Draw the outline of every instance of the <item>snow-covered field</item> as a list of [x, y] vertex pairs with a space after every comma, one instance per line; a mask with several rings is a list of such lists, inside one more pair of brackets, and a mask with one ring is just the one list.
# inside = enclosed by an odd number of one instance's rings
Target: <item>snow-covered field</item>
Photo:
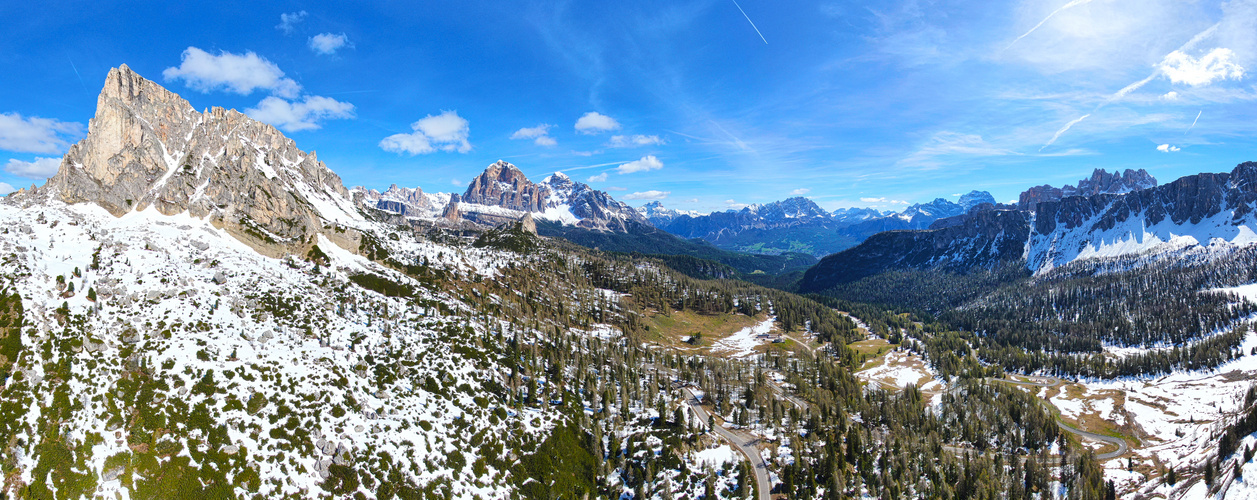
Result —
[[767, 334], [773, 330], [775, 322], [775, 317], [770, 317], [765, 320], [751, 326], [742, 329], [714, 343], [712, 347], [712, 352], [735, 358], [744, 358], [755, 354], [754, 348], [770, 341], [757, 338], [757, 336]]
[[[1131, 378], [1081, 381], [1082, 390], [1066, 389], [1050, 398], [1050, 402], [1060, 409], [1063, 418], [1077, 419], [1087, 415], [1097, 416], [1118, 426], [1129, 424], [1141, 441], [1137, 443], [1128, 438], [1132, 451], [1127, 455], [1106, 462], [1106, 477], [1114, 481], [1120, 491], [1130, 491], [1126, 498], [1145, 498], [1149, 495], [1176, 499], [1207, 498], [1203, 482], [1180, 481], [1173, 487], [1163, 483], [1163, 471], [1169, 467], [1198, 476], [1208, 458], [1216, 458], [1219, 434], [1241, 408], [1246, 392], [1257, 380], [1257, 356], [1247, 355], [1212, 370], [1175, 373], [1154, 378]], [[1247, 463], [1243, 469], [1245, 481], [1231, 483], [1225, 498], [1257, 498], [1257, 463]], [[1257, 346], [1257, 333], [1250, 332], [1240, 349], [1245, 355]], [[1239, 449], [1257, 443], [1257, 439], [1249, 435]], [[1042, 396], [1050, 390], [1044, 388], [1038, 390]]]
[[877, 383], [888, 389], [893, 388], [901, 388], [908, 384], [917, 384], [922, 390], [932, 390], [937, 388], [941, 385], [939, 381], [934, 380], [934, 375], [931, 369], [919, 356], [906, 350], [897, 349], [887, 353], [881, 363], [856, 373], [859, 378], [873, 383]]

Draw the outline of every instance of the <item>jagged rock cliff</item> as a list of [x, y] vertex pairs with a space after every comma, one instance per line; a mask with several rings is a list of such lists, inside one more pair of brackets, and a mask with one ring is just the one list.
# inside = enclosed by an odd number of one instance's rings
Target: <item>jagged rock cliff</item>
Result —
[[1087, 197], [1077, 196], [1039, 204], [1033, 233], [1028, 244], [1028, 265], [1035, 270], [1056, 267], [1081, 258], [1118, 256], [1154, 250], [1192, 246], [1208, 246], [1245, 245], [1257, 242], [1257, 212], [1257, 163], [1247, 162], [1236, 166], [1230, 173], [1204, 173], [1183, 177], [1164, 185], [1118, 195], [1102, 194]]
[[457, 207], [445, 207], [446, 214], [456, 209], [464, 219], [492, 226], [520, 220], [525, 214], [532, 213], [536, 218], [597, 231], [627, 232], [636, 225], [649, 226], [647, 220], [636, 210], [605, 193], [573, 180], [561, 173], [556, 173], [535, 184], [531, 181], [514, 165], [500, 160], [491, 165], [471, 182], [463, 195], [451, 197], [450, 204]]
[[17, 197], [17, 201], [55, 199], [68, 203], [95, 203], [116, 216], [152, 208], [165, 215], [187, 212], [194, 217], [207, 219], [264, 254], [272, 256], [305, 251], [320, 232], [347, 248], [357, 249], [357, 232], [344, 226], [359, 218], [339, 177], [318, 160], [313, 152], [305, 153], [273, 126], [256, 121], [237, 111], [217, 108], [198, 113], [187, 101], [123, 65], [109, 72], [86, 138], [69, 148], [57, 173], [44, 187]]
[[1100, 194], [1121, 194], [1151, 188], [1157, 186], [1157, 180], [1143, 169], [1135, 170], [1128, 169], [1121, 173], [1109, 173], [1103, 169], [1095, 169], [1089, 179], [1081, 179], [1076, 187], [1068, 184], [1058, 189], [1047, 184], [1030, 188], [1019, 196], [1019, 207], [1026, 210], [1035, 211], [1039, 203], [1060, 200], [1065, 197], [1078, 196], [1092, 196]]
[[494, 206], [522, 212], [544, 212], [548, 195], [543, 186], [532, 183], [516, 166], [500, 160], [487, 167], [485, 171], [471, 181], [462, 197], [462, 202], [484, 205]]

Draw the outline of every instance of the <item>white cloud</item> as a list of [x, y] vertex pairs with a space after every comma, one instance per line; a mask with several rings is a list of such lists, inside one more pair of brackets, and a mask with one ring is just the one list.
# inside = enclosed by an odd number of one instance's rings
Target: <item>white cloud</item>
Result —
[[908, 201], [889, 199], [885, 197], [861, 197], [859, 201], [866, 203], [885, 204], [908, 205], [909, 203]]
[[1168, 101], [1174, 101], [1179, 99], [1179, 95], [1176, 91], [1171, 91], [1161, 96], [1161, 99]]
[[208, 92], [220, 89], [246, 95], [257, 89], [269, 90], [275, 95], [289, 99], [294, 98], [300, 93], [301, 87], [296, 81], [284, 77], [284, 73], [273, 63], [251, 51], [241, 54], [235, 54], [224, 51], [214, 55], [195, 47], [190, 47], [183, 52], [181, 66], [166, 68], [162, 73], [165, 80], [183, 80], [188, 87], [201, 92]]
[[1177, 152], [1181, 150], [1181, 148], [1167, 144], [1161, 144], [1156, 147], [1157, 150], [1163, 152], [1168, 153], [1173, 152]]
[[737, 210], [748, 207], [750, 205], [743, 203], [737, 203], [734, 199], [725, 200], [725, 205], [729, 208]]
[[1226, 48], [1215, 48], [1197, 59], [1178, 50], [1169, 53], [1156, 67], [1174, 83], [1183, 83], [1194, 87], [1208, 85], [1216, 81], [1229, 79], [1238, 80], [1242, 79], [1245, 73], [1245, 69], [1234, 61], [1235, 56], [1234, 52]]
[[464, 185], [463, 181], [460, 180], [456, 178], [452, 179], [451, 180], [451, 184], [455, 186], [460, 187]]
[[345, 47], [352, 47], [345, 34], [322, 33], [309, 38], [308, 45], [315, 53], [326, 55], [334, 54], [339, 49]]
[[84, 129], [82, 124], [74, 122], [62, 122], [54, 119], [35, 117], [23, 118], [19, 113], [0, 113], [0, 150], [28, 153], [58, 153], [69, 146], [69, 139], [83, 135]]
[[700, 201], [696, 198], [690, 198], [692, 199], [685, 200], [682, 202], [687, 203], [697, 203]]
[[617, 186], [612, 186], [607, 188], [608, 191], [626, 191], [627, 189], [628, 188]]
[[662, 162], [657, 159], [654, 155], [648, 155], [638, 160], [622, 164], [616, 168], [616, 171], [621, 174], [633, 173], [660, 169], [664, 166]]
[[613, 135], [609, 141], [607, 147], [615, 148], [636, 147], [654, 145], [661, 145], [665, 142], [657, 135], [634, 135], [630, 136], [620, 135]]
[[301, 101], [290, 101], [269, 95], [254, 108], [246, 109], [244, 113], [255, 119], [272, 125], [282, 130], [290, 132], [320, 128], [319, 120], [330, 119], [350, 119], [355, 117], [355, 109], [353, 104], [338, 101], [329, 97], [317, 96], [305, 96]]
[[620, 124], [611, 117], [595, 112], [588, 112], [579, 118], [575, 124], [576, 131], [583, 134], [596, 134], [620, 128]]
[[458, 115], [456, 111], [444, 111], [439, 115], [430, 115], [411, 124], [414, 132], [407, 134], [396, 134], [385, 138], [378, 145], [387, 151], [400, 153], [404, 152], [413, 155], [431, 153], [437, 151], [467, 153], [473, 148], [468, 140], [469, 136], [469, 122]]
[[799, 188], [792, 191], [791, 192], [792, 195], [796, 195], [797, 196], [806, 194], [810, 192], [810, 188]]
[[302, 11], [290, 13], [281, 13], [281, 23], [275, 26], [275, 28], [282, 31], [286, 34], [290, 34], [294, 31], [295, 25], [303, 21], [308, 14], [306, 11], [302, 10]]
[[546, 124], [541, 124], [535, 127], [528, 127], [522, 128], [514, 132], [510, 137], [510, 139], [531, 139], [546, 135], [548, 134], [548, 129], [552, 127], [552, 125]]
[[661, 200], [666, 198], [670, 193], [670, 191], [649, 190], [649, 191], [631, 193], [624, 196], [623, 198], [627, 200]]
[[597, 175], [591, 176], [587, 179], [587, 182], [605, 182], [609, 176], [605, 172]]
[[6, 196], [16, 191], [16, 189], [11, 185], [0, 181], [0, 196]]
[[550, 147], [557, 145], [557, 141], [548, 135], [548, 130], [554, 125], [546, 124], [541, 124], [535, 127], [528, 127], [522, 128], [514, 132], [509, 139], [534, 139], [535, 145]]
[[37, 157], [34, 161], [28, 162], [15, 159], [10, 159], [4, 168], [6, 172], [13, 175], [36, 180], [43, 180], [51, 177], [57, 173], [62, 160], [61, 158], [49, 158]]

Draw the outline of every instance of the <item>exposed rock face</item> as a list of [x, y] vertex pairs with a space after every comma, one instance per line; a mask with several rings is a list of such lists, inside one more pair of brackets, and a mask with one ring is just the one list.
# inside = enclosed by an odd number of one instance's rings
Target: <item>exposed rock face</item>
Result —
[[992, 195], [986, 191], [980, 191], [974, 190], [961, 196], [957, 202], [966, 212], [976, 206], [986, 203], [993, 205], [995, 205], [996, 201]]
[[312, 244], [315, 234], [322, 232], [346, 247], [356, 248], [357, 233], [351, 230], [324, 231], [331, 221], [356, 218], [356, 212], [340, 179], [311, 153], [300, 151], [293, 142], [271, 126], [252, 119], [236, 111], [217, 108], [201, 113], [194, 110], [186, 100], [137, 74], [124, 65], [109, 72], [87, 137], [69, 149], [56, 175], [32, 197], [52, 197], [68, 203], [94, 202], [116, 216], [151, 207], [168, 216], [182, 212], [211, 221], [266, 255], [299, 253]]
[[420, 216], [432, 214], [436, 208], [426, 194], [418, 187], [413, 189], [400, 187], [393, 183], [389, 189], [382, 193], [372, 189], [354, 188], [355, 198], [362, 197], [359, 201], [364, 202], [378, 209], [404, 216]]
[[1080, 180], [1077, 186], [1066, 185], [1058, 189], [1049, 185], [1035, 186], [1022, 193], [1019, 197], [1019, 206], [1023, 209], [1036, 211], [1039, 203], [1060, 200], [1065, 197], [1078, 196], [1092, 196], [1100, 194], [1120, 194], [1147, 189], [1157, 186], [1157, 180], [1143, 169], [1135, 170], [1128, 169], [1121, 173], [1109, 173], [1103, 169], [1095, 169], [1090, 178]]
[[1018, 206], [1024, 209], [1034, 211], [1040, 203], [1050, 201], [1060, 200], [1063, 196], [1063, 189], [1044, 184], [1046, 185], [1035, 186], [1020, 194]]
[[537, 230], [535, 221], [533, 218], [531, 212], [525, 213], [524, 217], [521, 219], [520, 224], [521, 229], [528, 233], [535, 235], [537, 234]]
[[556, 173], [543, 181], [547, 194], [546, 209], [566, 207], [572, 215], [579, 219], [576, 225], [589, 229], [617, 232], [628, 232], [631, 224], [649, 224], [647, 220], [636, 210], [630, 206], [613, 198], [605, 192], [593, 189], [588, 185], [573, 181], [563, 173]]
[[527, 212], [540, 212], [545, 210], [545, 204], [548, 197], [543, 186], [532, 183], [515, 165], [499, 160], [487, 168], [483, 173], [472, 180], [463, 196], [463, 202], [500, 207], [512, 210]]
[[459, 199], [458, 195], [453, 195], [450, 201], [445, 207], [441, 216], [444, 219], [450, 222], [456, 223], [462, 221], [461, 213], [458, 207], [459, 203]]
[[514, 165], [500, 160], [490, 166], [470, 183], [462, 199], [465, 204], [459, 207], [463, 218], [482, 224], [493, 226], [520, 220], [525, 214], [531, 213], [537, 218], [599, 231], [626, 232], [635, 224], [648, 225], [646, 219], [633, 208], [614, 199], [606, 193], [572, 180], [562, 173], [555, 173], [539, 183], [533, 183]]
[[1227, 173], [1204, 173], [1183, 177], [1164, 185], [1118, 195], [1110, 194], [1069, 197], [1039, 204], [1028, 252], [1029, 266], [1033, 269], [1048, 268], [1066, 263], [1085, 255], [1089, 248], [1120, 244], [1139, 251], [1184, 235], [1190, 236], [1198, 245], [1208, 245], [1215, 241], [1246, 241], [1257, 225], [1257, 163], [1246, 161]]

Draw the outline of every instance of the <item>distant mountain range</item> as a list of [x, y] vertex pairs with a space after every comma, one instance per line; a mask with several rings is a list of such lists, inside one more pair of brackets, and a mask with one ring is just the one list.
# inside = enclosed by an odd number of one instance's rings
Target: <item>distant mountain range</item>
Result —
[[703, 215], [668, 210], [658, 201], [639, 209], [653, 225], [678, 236], [705, 240], [718, 247], [736, 251], [771, 254], [786, 252], [799, 252], [821, 257], [853, 246], [881, 231], [926, 228], [936, 220], [963, 214], [973, 207], [983, 204], [995, 204], [994, 198], [986, 191], [974, 191], [960, 197], [957, 203], [940, 197], [929, 203], [909, 205], [903, 212], [881, 211], [870, 208], [844, 208], [830, 212], [823, 209], [810, 199], [798, 197], [770, 203]]
[[1257, 163], [1247, 161], [1227, 173], [1204, 173], [1186, 176], [1161, 186], [1145, 172], [1128, 170], [1119, 176], [1099, 170], [1077, 187], [1067, 186], [1062, 192], [1082, 193], [1055, 199], [1039, 199], [1035, 196], [1049, 191], [1040, 187], [1024, 193], [1018, 207], [982, 207], [958, 218], [939, 221], [929, 230], [887, 232], [872, 237], [860, 245], [827, 257], [806, 273], [800, 286], [803, 291], [819, 291], [894, 269], [941, 269], [963, 273], [976, 268], [1023, 261], [1028, 271], [1041, 274], [1083, 260], [1128, 258], [1134, 256], [1147, 261], [1186, 255], [1211, 255], [1257, 242]]

